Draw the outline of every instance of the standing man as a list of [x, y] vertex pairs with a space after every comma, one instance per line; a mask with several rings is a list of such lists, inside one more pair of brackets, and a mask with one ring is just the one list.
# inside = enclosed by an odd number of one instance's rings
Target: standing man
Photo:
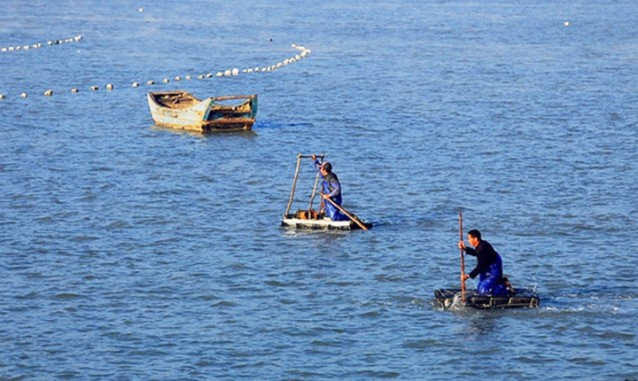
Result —
[[482, 240], [481, 233], [475, 229], [469, 231], [467, 236], [468, 242], [475, 248], [466, 247], [465, 243], [461, 240], [458, 244], [459, 249], [464, 250], [468, 255], [477, 256], [477, 266], [468, 274], [464, 274], [462, 280], [464, 281], [471, 277], [473, 279], [480, 274], [477, 290], [480, 295], [503, 296], [508, 296], [508, 291], [503, 277], [502, 264], [502, 259], [489, 242]]
[[[341, 190], [341, 186], [336, 174], [332, 173], [332, 165], [328, 162], [320, 163], [317, 159], [316, 155], [312, 154], [311, 158], [322, 179], [320, 196], [324, 199], [329, 199], [333, 201], [338, 205], [341, 205], [342, 201]], [[325, 210], [327, 216], [334, 221], [348, 220], [348, 217], [342, 214], [332, 203], [322, 200]]]

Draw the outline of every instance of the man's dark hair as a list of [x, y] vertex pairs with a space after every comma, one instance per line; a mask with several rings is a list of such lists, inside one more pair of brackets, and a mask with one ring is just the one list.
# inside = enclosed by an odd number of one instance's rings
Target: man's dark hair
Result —
[[331, 163], [327, 162], [325, 162], [322, 164], [322, 168], [326, 170], [329, 173], [331, 173], [332, 169]]
[[468, 235], [470, 235], [476, 238], [480, 241], [481, 239], [481, 234], [479, 230], [475, 229], [468, 231]]

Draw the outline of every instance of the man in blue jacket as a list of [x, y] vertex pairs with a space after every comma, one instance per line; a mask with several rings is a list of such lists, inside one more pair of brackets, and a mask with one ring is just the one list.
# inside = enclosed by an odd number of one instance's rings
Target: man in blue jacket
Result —
[[[342, 201], [341, 190], [341, 186], [336, 174], [332, 173], [332, 165], [328, 162], [320, 163], [313, 153], [312, 157], [315, 167], [319, 172], [322, 179], [321, 188], [321, 197], [324, 199], [330, 199], [338, 205], [341, 205]], [[348, 220], [348, 217], [342, 214], [331, 202], [322, 200], [325, 210], [326, 216], [327, 216], [334, 221], [339, 221]]]
[[473, 279], [480, 274], [477, 290], [480, 295], [504, 296], [508, 295], [506, 283], [503, 277], [502, 264], [502, 260], [500, 256], [494, 249], [491, 244], [481, 239], [481, 233], [475, 229], [469, 231], [467, 237], [469, 242], [474, 248], [467, 247], [461, 239], [458, 244], [459, 249], [465, 250], [465, 253], [477, 257], [477, 266], [468, 274], [464, 274], [463, 281], [469, 278]]

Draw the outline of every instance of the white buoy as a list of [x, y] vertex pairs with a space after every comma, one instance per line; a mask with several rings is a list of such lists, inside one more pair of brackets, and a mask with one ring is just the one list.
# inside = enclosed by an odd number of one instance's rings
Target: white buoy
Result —
[[569, 21], [565, 21], [564, 24], [565, 28], [566, 27], [570, 26], [570, 22]]
[[109, 84], [106, 85], [106, 90], [111, 91], [113, 90], [113, 85], [109, 83]]
[[28, 96], [29, 95], [25, 92], [24, 92], [20, 94], [20, 97], [23, 98], [27, 98]]
[[232, 75], [235, 76], [239, 75], [239, 69], [237, 68], [233, 68], [232, 71]]
[[72, 88], [71, 91], [71, 93], [77, 93], [80, 91], [76, 88]]
[[132, 87], [136, 88], [139, 87], [139, 83], [137, 82], [133, 82], [132, 85]]
[[179, 76], [177, 76], [173, 79], [176, 81], [181, 81], [181, 77]]
[[152, 80], [148, 80], [146, 84], [148, 85], [152, 85], [156, 83]]
[[0, 94], [0, 100], [3, 99], [7, 98], [6, 97], [4, 94]]
[[93, 85], [95, 86], [91, 86], [90, 89], [93, 91], [97, 91], [99, 88], [100, 87]]
[[45, 96], [51, 96], [53, 95], [53, 91], [49, 89], [50, 90], [46, 90], [44, 93]]
[[192, 76], [191, 78], [191, 75], [186, 75], [185, 78], [187, 80], [191, 80]]

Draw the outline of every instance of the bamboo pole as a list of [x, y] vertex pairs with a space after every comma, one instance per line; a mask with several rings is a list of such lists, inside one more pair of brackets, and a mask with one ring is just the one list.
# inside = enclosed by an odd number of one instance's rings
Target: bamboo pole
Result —
[[[461, 300], [464, 304], [466, 300], [466, 288], [464, 276], [465, 276], [465, 266], [464, 253], [464, 249], [460, 249], [461, 272]], [[463, 223], [462, 210], [459, 210], [459, 235], [460, 241], [463, 241]]]
[[297, 156], [297, 160], [294, 178], [293, 177], [293, 182], [291, 192], [285, 213], [284, 214], [284, 218], [285, 218], [289, 215], [290, 209], [291, 208], [294, 196], [296, 185], [298, 178], [300, 167], [301, 159], [303, 156], [300, 152]]
[[[308, 211], [311, 211], [315, 196], [316, 196], [316, 191], [318, 184], [320, 175], [318, 171], [317, 171], [310, 199], [308, 209]], [[316, 157], [320, 157], [320, 163], [324, 162], [323, 161], [323, 155], [319, 156]], [[321, 206], [320, 209], [321, 211]]]

